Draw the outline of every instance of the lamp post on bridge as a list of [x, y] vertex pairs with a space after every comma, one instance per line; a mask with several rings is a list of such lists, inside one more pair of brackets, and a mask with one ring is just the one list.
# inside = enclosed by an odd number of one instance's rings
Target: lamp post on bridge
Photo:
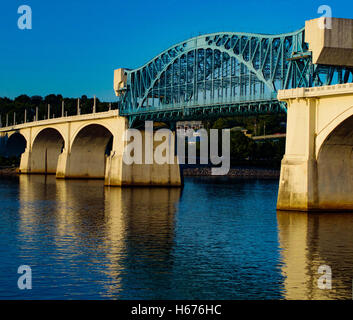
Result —
[[94, 94], [94, 102], [93, 109], [93, 113], [96, 113], [96, 97]]
[[36, 107], [36, 110], [35, 121], [38, 121], [38, 107]]
[[28, 122], [27, 121], [27, 111], [25, 108], [24, 117], [24, 123]]
[[6, 127], [8, 127], [8, 114], [6, 114]]
[[80, 115], [80, 100], [78, 97], [77, 102], [77, 115]]
[[16, 112], [14, 112], [13, 123], [13, 125], [16, 125]]
[[65, 112], [64, 109], [64, 101], [63, 99], [62, 104], [61, 117], [64, 117]]
[[50, 119], [50, 104], [48, 104], [48, 119]]

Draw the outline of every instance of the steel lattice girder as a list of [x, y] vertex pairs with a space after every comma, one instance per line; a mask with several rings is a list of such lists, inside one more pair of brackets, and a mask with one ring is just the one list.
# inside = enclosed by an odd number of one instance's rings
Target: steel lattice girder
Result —
[[[228, 114], [251, 113], [275, 112], [282, 112], [286, 109], [276, 101], [277, 90], [298, 87], [309, 87], [313, 85], [323, 85], [336, 83], [348, 82], [351, 75], [351, 70], [345, 68], [315, 65], [311, 64], [311, 55], [308, 51], [308, 46], [304, 41], [304, 28], [295, 32], [277, 35], [270, 35], [239, 33], [218, 33], [199, 36], [178, 44], [163, 52], [143, 66], [137, 69], [127, 71], [127, 83], [119, 106], [121, 115], [130, 116], [130, 122], [141, 118], [158, 119], [185, 119], [189, 117], [209, 117], [214, 114]], [[227, 112], [220, 112], [221, 108], [228, 108]], [[264, 105], [278, 106], [264, 108]]]

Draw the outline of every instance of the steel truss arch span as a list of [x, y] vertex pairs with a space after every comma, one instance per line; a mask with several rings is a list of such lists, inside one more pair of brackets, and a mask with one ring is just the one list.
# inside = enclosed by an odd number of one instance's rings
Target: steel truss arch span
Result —
[[[123, 89], [119, 107], [121, 115], [130, 116], [130, 123], [143, 118], [155, 119], [164, 118], [167, 113], [170, 119], [183, 119], [195, 117], [207, 118], [214, 114], [234, 114], [245, 113], [244, 109], [255, 113], [284, 112], [286, 107], [277, 101], [277, 90], [299, 87], [330, 84], [334, 82], [341, 83], [350, 81], [352, 70], [336, 67], [313, 65], [311, 61], [311, 55], [304, 40], [304, 28], [294, 32], [277, 35], [273, 35], [242, 33], [215, 33], [196, 37], [180, 43], [169, 48], [139, 68], [126, 71], [127, 78], [126, 85]], [[219, 110], [229, 110], [226, 112], [219, 112]]]

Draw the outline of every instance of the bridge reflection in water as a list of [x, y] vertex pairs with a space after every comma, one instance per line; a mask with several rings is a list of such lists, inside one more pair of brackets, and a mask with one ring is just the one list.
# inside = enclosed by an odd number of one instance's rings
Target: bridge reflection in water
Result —
[[[233, 185], [215, 184], [213, 179], [207, 183], [189, 181], [186, 185], [183, 197], [179, 188], [103, 188], [103, 181], [91, 180], [56, 180], [54, 176], [30, 175], [21, 175], [19, 186], [18, 230], [15, 236], [16, 255], [11, 249], [14, 245], [9, 243], [9, 254], [15, 264], [29, 263], [34, 271], [34, 284], [30, 298], [146, 298], [158, 299], [169, 298], [258, 299], [272, 298], [297, 299], [352, 299], [353, 259], [353, 214], [314, 214], [278, 212], [271, 212], [275, 202], [272, 190], [277, 188], [277, 183], [260, 183], [239, 182]], [[330, 265], [333, 273], [332, 290], [324, 291], [318, 288], [317, 281], [320, 276], [318, 269], [320, 265]], [[17, 216], [17, 206], [11, 216]], [[251, 193], [255, 188], [258, 199]]]
[[[48, 289], [48, 295], [63, 291], [78, 296], [95, 297], [99, 295], [109, 297], [118, 295], [120, 290], [125, 290], [127, 281], [129, 289], [147, 288], [157, 291], [161, 281], [161, 275], [166, 274], [165, 284], [168, 284], [168, 274], [172, 265], [170, 256], [174, 239], [174, 222], [176, 205], [181, 195], [181, 188], [103, 188], [103, 181], [93, 180], [56, 180], [55, 176], [33, 175], [20, 175], [20, 182], [20, 231], [23, 250], [27, 252], [36, 271], [36, 283], [46, 282], [45, 277], [59, 277]], [[89, 291], [91, 287], [86, 279], [104, 286], [104, 292]], [[52, 266], [53, 274], [48, 275], [48, 264], [52, 264], [53, 256], [57, 261], [59, 256], [63, 262]], [[135, 275], [134, 270], [143, 270], [146, 275], [142, 278]], [[45, 247], [47, 252], [34, 253], [39, 248]], [[158, 281], [154, 282], [154, 274], [158, 274]], [[36, 256], [41, 256], [41, 260], [36, 260]], [[43, 211], [43, 207], [47, 206], [47, 210]], [[135, 294], [135, 298], [142, 298]], [[145, 278], [145, 283], [140, 281]]]
[[[301, 212], [277, 212], [279, 234], [279, 241], [282, 252], [282, 272], [285, 277], [284, 286], [284, 298], [289, 299], [352, 299], [353, 259], [352, 253], [353, 243], [352, 231], [353, 229], [353, 213], [317, 214], [309, 214]], [[322, 290], [318, 288], [318, 280], [323, 274], [318, 274], [318, 268], [322, 265], [327, 265], [331, 267], [332, 271], [332, 290]]]

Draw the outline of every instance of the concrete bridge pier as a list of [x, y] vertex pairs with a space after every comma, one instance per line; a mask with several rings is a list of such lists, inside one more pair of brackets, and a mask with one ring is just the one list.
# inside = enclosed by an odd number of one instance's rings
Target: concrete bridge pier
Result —
[[[124, 141], [124, 132], [118, 132], [118, 139], [114, 139], [112, 151], [106, 158], [105, 173], [105, 185], [110, 186], [166, 186], [175, 187], [182, 186], [180, 169], [177, 158], [174, 154], [174, 145], [175, 133], [169, 133], [168, 137], [161, 141], [154, 141], [153, 136], [153, 132], [143, 130], [139, 130], [141, 137], [141, 143], [142, 149], [125, 149], [128, 143], [133, 141]], [[167, 163], [160, 163], [156, 161], [155, 156], [161, 147], [167, 147], [163, 157]], [[128, 163], [123, 159], [127, 157], [126, 152], [130, 152], [130, 156], [135, 159], [142, 159], [142, 163]], [[150, 161], [146, 161], [146, 145], [150, 153]], [[124, 128], [127, 129], [127, 121]]]
[[353, 211], [353, 83], [315, 88], [303, 88], [279, 91], [278, 99], [287, 102], [287, 135], [285, 156], [282, 161], [277, 208], [281, 210], [312, 211]]
[[27, 174], [31, 173], [30, 168], [31, 157], [31, 153], [27, 147], [25, 151], [21, 156], [19, 170], [19, 172], [23, 174]]
[[65, 179], [67, 170], [66, 169], [68, 165], [69, 161], [69, 156], [70, 156], [67, 149], [65, 148], [64, 148], [62, 153], [59, 155], [58, 160], [56, 175], [56, 178], [61, 179]]

